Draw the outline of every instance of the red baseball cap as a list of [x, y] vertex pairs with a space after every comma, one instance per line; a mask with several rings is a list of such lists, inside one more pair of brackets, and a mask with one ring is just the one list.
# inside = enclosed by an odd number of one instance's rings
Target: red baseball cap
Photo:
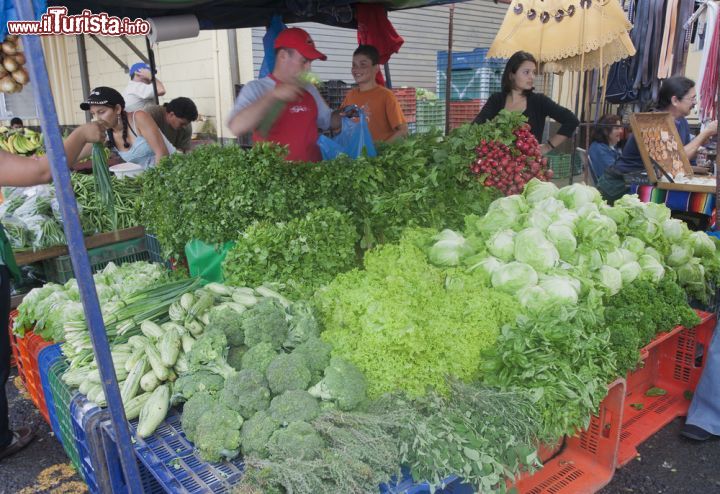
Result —
[[300, 28], [294, 27], [283, 30], [277, 37], [274, 44], [274, 49], [284, 48], [296, 50], [308, 60], [314, 60], [319, 59], [325, 61], [327, 57], [316, 49], [314, 42], [308, 33]]

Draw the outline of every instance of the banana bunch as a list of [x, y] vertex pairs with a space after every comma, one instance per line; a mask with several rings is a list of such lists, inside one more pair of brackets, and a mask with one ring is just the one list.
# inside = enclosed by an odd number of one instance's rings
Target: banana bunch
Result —
[[14, 131], [10, 130], [6, 127], [2, 126], [0, 129], [0, 149], [7, 152], [15, 154], [28, 156], [38, 154], [44, 154], [43, 148], [43, 141], [42, 134], [30, 129], [22, 129]]

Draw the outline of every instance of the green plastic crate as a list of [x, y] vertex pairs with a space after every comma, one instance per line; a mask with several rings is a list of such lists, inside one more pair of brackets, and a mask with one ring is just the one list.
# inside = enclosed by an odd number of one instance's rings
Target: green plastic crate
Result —
[[[548, 160], [548, 168], [554, 171], [553, 179], [569, 178], [572, 162], [572, 154], [549, 153], [545, 156]], [[574, 175], [576, 175], [582, 171], [582, 163], [580, 155], [576, 153]]]
[[[93, 273], [100, 271], [111, 262], [119, 265], [124, 263], [150, 260], [150, 253], [147, 246], [147, 242], [145, 237], [144, 237], [116, 243], [88, 250], [88, 255]], [[70, 255], [64, 255], [56, 258], [43, 261], [43, 267], [47, 281], [63, 284], [75, 277], [72, 266]]]
[[425, 133], [434, 130], [438, 130], [444, 133], [445, 123], [445, 105], [443, 101], [439, 100], [418, 100], [416, 107], [416, 122], [415, 131], [418, 133]]
[[73, 433], [72, 422], [70, 414], [70, 406], [72, 399], [76, 392], [70, 388], [61, 378], [61, 377], [68, 367], [67, 361], [63, 358], [52, 365], [49, 370], [48, 377], [55, 407], [55, 411], [59, 425], [60, 430], [54, 432], [59, 433], [61, 442], [75, 469], [82, 475], [79, 455]]

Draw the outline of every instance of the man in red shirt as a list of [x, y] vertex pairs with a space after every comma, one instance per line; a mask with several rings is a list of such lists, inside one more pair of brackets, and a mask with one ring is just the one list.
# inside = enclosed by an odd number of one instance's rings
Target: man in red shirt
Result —
[[[316, 49], [313, 40], [307, 32], [299, 28], [289, 28], [282, 31], [275, 40], [276, 59], [273, 71], [269, 76], [249, 82], [238, 95], [232, 115], [229, 120], [228, 127], [237, 137], [253, 130], [254, 141], [270, 141], [288, 146], [287, 160], [312, 161], [321, 161], [321, 153], [317, 145], [318, 129], [339, 128], [340, 124], [338, 115], [332, 112], [315, 87], [310, 84], [304, 84], [299, 81], [300, 74], [310, 71], [312, 61], [319, 59], [325, 61], [327, 57]], [[278, 102], [283, 103], [283, 108], [265, 136], [258, 132], [258, 128]]]

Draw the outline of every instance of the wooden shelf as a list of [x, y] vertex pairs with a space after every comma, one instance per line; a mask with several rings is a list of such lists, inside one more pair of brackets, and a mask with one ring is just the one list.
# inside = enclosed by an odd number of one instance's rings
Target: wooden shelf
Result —
[[[145, 234], [145, 228], [141, 226], [98, 234], [93, 236], [85, 237], [85, 245], [87, 249], [90, 249], [110, 244], [143, 237]], [[58, 257], [69, 253], [67, 245], [59, 245], [42, 250], [33, 252], [31, 251], [15, 253], [15, 258], [18, 265], [25, 265], [41, 261]]]

